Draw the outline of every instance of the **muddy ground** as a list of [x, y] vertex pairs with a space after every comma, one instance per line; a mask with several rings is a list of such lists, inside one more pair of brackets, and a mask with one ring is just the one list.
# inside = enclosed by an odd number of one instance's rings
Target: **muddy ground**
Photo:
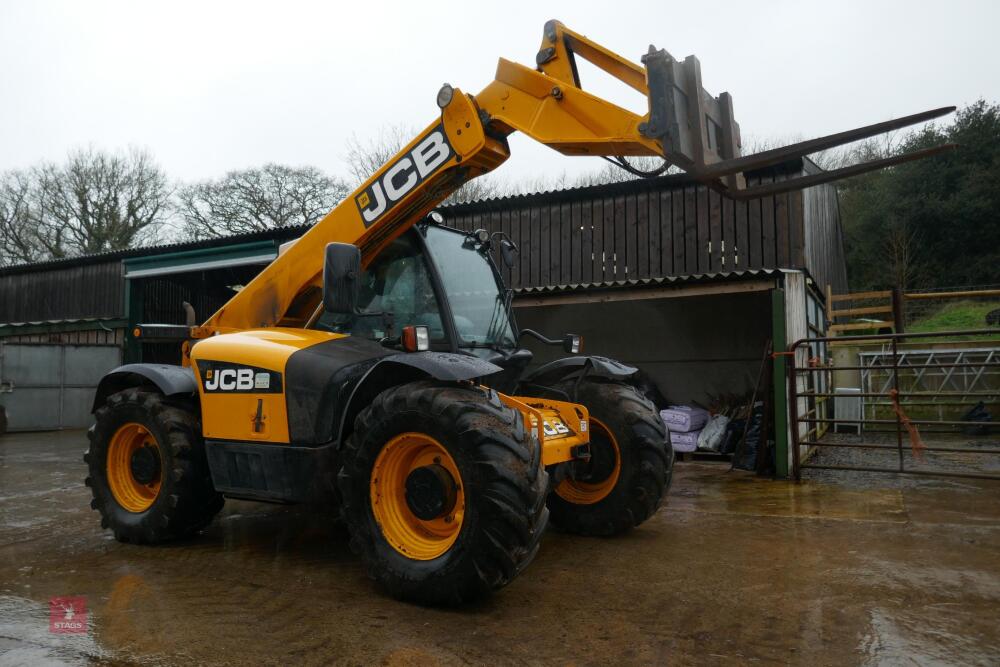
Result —
[[[1000, 664], [1000, 482], [928, 479], [902, 483], [888, 476], [827, 475], [796, 485], [727, 472], [725, 464], [680, 464], [666, 508], [639, 529], [617, 539], [588, 539], [549, 532], [535, 561], [517, 580], [489, 601], [457, 610], [426, 609], [395, 602], [375, 589], [348, 548], [342, 527], [309, 509], [229, 501], [219, 518], [196, 540], [154, 548], [118, 544], [100, 526], [83, 483], [83, 432], [11, 435], [0, 437], [0, 664], [428, 664], [910, 664]], [[89, 613], [87, 634], [60, 635], [49, 632], [49, 599], [56, 596], [85, 596]]]

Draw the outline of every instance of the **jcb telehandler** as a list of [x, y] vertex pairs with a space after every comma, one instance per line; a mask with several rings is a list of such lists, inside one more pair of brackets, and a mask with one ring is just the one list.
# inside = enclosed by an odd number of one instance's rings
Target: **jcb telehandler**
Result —
[[[747, 199], [765, 193], [747, 187], [742, 172], [945, 113], [940, 110], [743, 158], [729, 94], [713, 97], [702, 89], [697, 59], [678, 60], [651, 47], [638, 66], [552, 20], [546, 24], [535, 68], [500, 59], [495, 80], [475, 96], [444, 85], [436, 95], [440, 116], [348, 198], [292, 245], [201, 326], [140, 325], [132, 334], [143, 340], [177, 340], [182, 347], [183, 365], [129, 364], [104, 376], [97, 388], [87, 461], [93, 508], [119, 541], [152, 544], [197, 532], [210, 522], [227, 497], [293, 503], [324, 495], [335, 498], [356, 550], [374, 578], [396, 597], [426, 603], [454, 603], [475, 598], [506, 585], [532, 560], [547, 522], [577, 534], [610, 536], [638, 525], [655, 513], [670, 483], [673, 455], [655, 407], [635, 386], [635, 369], [606, 358], [581, 355], [579, 336], [556, 339], [516, 327], [493, 256], [512, 263], [515, 247], [503, 234], [451, 230], [434, 207], [464, 183], [497, 167], [508, 158], [507, 136], [518, 130], [564, 154], [604, 156], [631, 171], [627, 156], [659, 156], [728, 196]], [[575, 57], [582, 57], [648, 97], [648, 113], [633, 113], [581, 89]], [[527, 372], [532, 355], [517, 344], [524, 335], [564, 347], [571, 356]], [[766, 187], [800, 188], [821, 181], [812, 176]], [[848, 174], [843, 170], [820, 176], [829, 180]], [[886, 160], [850, 172], [886, 166]]]

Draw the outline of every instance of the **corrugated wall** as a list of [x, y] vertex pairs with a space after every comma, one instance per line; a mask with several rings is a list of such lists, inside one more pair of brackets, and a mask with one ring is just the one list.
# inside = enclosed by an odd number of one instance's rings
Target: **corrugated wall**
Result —
[[[186, 281], [183, 283], [159, 278], [137, 279], [135, 288], [143, 290], [143, 308], [142, 317], [144, 322], [155, 323], [184, 324], [186, 319], [182, 304], [185, 300], [194, 307], [198, 323], [206, 319], [224, 305], [232, 296], [233, 292], [227, 289], [224, 284], [213, 284], [207, 279], [204, 284]], [[217, 281], [219, 274], [215, 273]]]

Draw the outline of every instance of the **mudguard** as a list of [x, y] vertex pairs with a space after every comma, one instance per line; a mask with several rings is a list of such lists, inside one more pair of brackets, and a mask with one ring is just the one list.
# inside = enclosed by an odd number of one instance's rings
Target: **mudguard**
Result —
[[476, 357], [462, 354], [437, 352], [397, 353], [371, 341], [349, 337], [309, 347], [291, 355], [286, 366], [286, 383], [289, 435], [293, 443], [314, 446], [340, 440], [346, 425], [348, 432], [355, 416], [379, 393], [389, 387], [408, 382], [428, 378], [451, 382], [476, 379], [499, 372], [502, 368]]
[[194, 373], [191, 368], [173, 365], [136, 363], [123, 365], [107, 373], [101, 380], [97, 388], [91, 412], [96, 411], [105, 401], [109, 395], [128, 388], [152, 383], [166, 396], [197, 393], [197, 385]]
[[389, 387], [408, 382], [429, 378], [445, 381], [456, 381], [471, 380], [491, 375], [502, 370], [499, 366], [472, 356], [450, 353], [426, 352], [399, 354], [383, 358], [367, 371], [354, 386], [336, 425], [336, 440], [341, 443], [346, 433], [350, 432], [355, 417], [377, 395]]
[[381, 359], [379, 364], [395, 363], [413, 367], [426, 373], [434, 379], [449, 381], [457, 381], [468, 380], [487, 376], [502, 370], [499, 366], [476, 357], [462, 354], [435, 352], [421, 352], [417, 353], [401, 353]]
[[638, 369], [609, 358], [598, 356], [574, 356], [556, 360], [543, 365], [521, 378], [521, 384], [526, 384], [547, 386], [556, 383], [565, 377], [578, 372], [585, 372], [587, 376], [591, 376], [625, 380], [636, 374]]

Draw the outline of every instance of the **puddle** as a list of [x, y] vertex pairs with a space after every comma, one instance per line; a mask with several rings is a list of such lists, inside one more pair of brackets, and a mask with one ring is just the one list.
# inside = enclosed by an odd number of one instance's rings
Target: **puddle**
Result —
[[878, 489], [856, 490], [835, 485], [812, 482], [795, 483], [758, 478], [750, 474], [738, 472], [725, 472], [726, 467], [718, 465], [700, 465], [695, 470], [682, 470], [686, 482], [683, 489], [674, 492], [670, 497], [670, 507], [675, 510], [723, 514], [733, 514], [754, 516], [905, 523], [908, 519], [901, 491], [897, 489]]
[[54, 666], [91, 664], [93, 660], [107, 656], [88, 634], [53, 634], [49, 628], [49, 607], [24, 598], [0, 594], [0, 667], [28, 665], [45, 667]]

